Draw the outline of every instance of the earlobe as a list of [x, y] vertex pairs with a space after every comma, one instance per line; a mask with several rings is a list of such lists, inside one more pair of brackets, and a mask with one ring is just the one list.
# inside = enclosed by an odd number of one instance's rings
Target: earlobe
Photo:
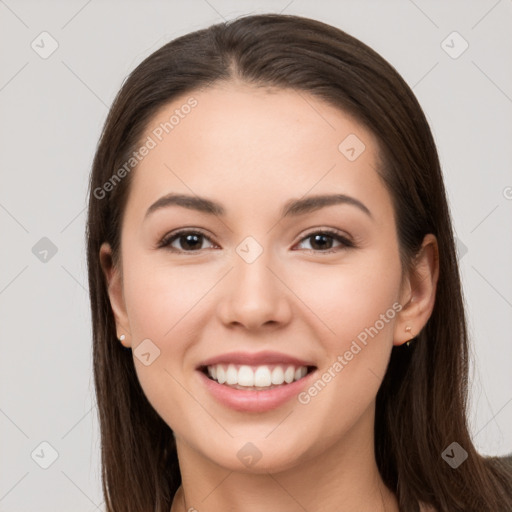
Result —
[[434, 307], [439, 273], [439, 257], [437, 239], [433, 234], [426, 234], [422, 246], [415, 259], [414, 267], [406, 283], [408, 288], [404, 305], [398, 316], [395, 328], [394, 346], [398, 346], [408, 342], [415, 338], [424, 327], [431, 315]]
[[117, 336], [120, 342], [126, 347], [130, 347], [129, 324], [125, 305], [121, 275], [120, 270], [113, 264], [112, 251], [110, 245], [106, 242], [101, 245], [99, 255], [100, 263], [105, 276], [110, 303], [115, 319]]

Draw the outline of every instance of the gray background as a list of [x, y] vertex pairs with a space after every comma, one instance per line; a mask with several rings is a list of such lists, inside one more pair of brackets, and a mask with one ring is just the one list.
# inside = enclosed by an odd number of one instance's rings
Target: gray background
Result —
[[[110, 105], [125, 76], [145, 57], [174, 37], [225, 19], [253, 12], [282, 12], [307, 16], [336, 25], [373, 47], [400, 72], [415, 92], [429, 120], [439, 149], [456, 232], [474, 356], [469, 420], [475, 444], [482, 453], [501, 455], [512, 451], [512, 271], [512, 153], [512, 0], [447, 1], [240, 1], [214, 0], [125, 2], [85, 0], [55, 2], [0, 0], [0, 138], [2, 142], [0, 204], [0, 338], [2, 346], [0, 361], [0, 511], [89, 511], [104, 510], [99, 477], [99, 437], [91, 364], [91, 334], [84, 243], [86, 192], [89, 170], [100, 131]], [[39, 35], [46, 30], [59, 45], [54, 53], [43, 59], [39, 53], [51, 50], [51, 38]], [[456, 30], [470, 47], [455, 59], [464, 41], [451, 33]], [[47, 469], [40, 467], [51, 463], [53, 450], [59, 455]], [[50, 246], [46, 236], [58, 252], [42, 252]]]

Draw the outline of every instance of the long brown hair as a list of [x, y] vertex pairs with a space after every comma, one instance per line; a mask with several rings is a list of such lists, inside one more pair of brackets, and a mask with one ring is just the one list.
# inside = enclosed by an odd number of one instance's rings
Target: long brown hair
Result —
[[[378, 467], [385, 483], [396, 493], [401, 511], [419, 511], [419, 501], [433, 505], [439, 512], [512, 510], [512, 473], [496, 459], [487, 459], [478, 454], [469, 435], [466, 419], [468, 380], [468, 336], [451, 220], [436, 147], [426, 118], [411, 89], [392, 66], [368, 46], [339, 29], [314, 20], [290, 15], [268, 14], [242, 17], [179, 37], [147, 57], [126, 79], [110, 110], [94, 158], [89, 187], [87, 246], [90, 298], [92, 311], [94, 374], [101, 432], [102, 482], [108, 512], [147, 511], [168, 512], [181, 479], [172, 431], [148, 402], [135, 374], [132, 353], [117, 340], [114, 319], [98, 254], [102, 241], [111, 243], [114, 264], [120, 265], [120, 228], [132, 176], [136, 167], [106, 192], [106, 184], [140, 144], [141, 138], [155, 112], [177, 97], [203, 89], [216, 82], [236, 78], [250, 84], [306, 91], [353, 116], [376, 135], [380, 146], [381, 165], [377, 169], [393, 200], [403, 271], [411, 270], [413, 259], [425, 235], [432, 232], [438, 239], [440, 271], [434, 310], [424, 329], [410, 347], [394, 347], [386, 375], [377, 395], [375, 427], [375, 450]], [[442, 458], [442, 452], [455, 441], [468, 453], [468, 459], [455, 470]]]

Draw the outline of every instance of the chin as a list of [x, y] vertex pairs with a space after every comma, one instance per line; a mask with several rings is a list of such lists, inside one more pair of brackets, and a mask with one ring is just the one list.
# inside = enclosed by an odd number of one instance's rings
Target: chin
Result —
[[249, 474], [255, 474], [278, 473], [289, 469], [302, 463], [307, 457], [303, 451], [298, 452], [296, 447], [300, 444], [295, 440], [288, 438], [291, 442], [289, 446], [284, 446], [280, 439], [276, 438], [273, 442], [266, 439], [257, 439], [250, 441], [245, 438], [234, 438], [230, 443], [220, 447], [209, 445], [203, 453], [208, 458], [215, 464], [231, 471]]

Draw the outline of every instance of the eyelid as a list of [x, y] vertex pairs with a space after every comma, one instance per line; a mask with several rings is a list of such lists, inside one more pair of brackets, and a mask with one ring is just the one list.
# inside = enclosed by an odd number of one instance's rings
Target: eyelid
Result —
[[314, 228], [302, 235], [300, 239], [294, 244], [294, 246], [304, 241], [313, 235], [316, 234], [326, 235], [336, 240], [342, 244], [342, 247], [316, 251], [312, 249], [304, 249], [310, 253], [325, 254], [329, 254], [357, 247], [356, 243], [351, 236], [335, 228], [325, 227], [323, 228]]
[[335, 235], [348, 241], [352, 241], [350, 235], [336, 228], [328, 227], [317, 227], [310, 230], [306, 231], [306, 233], [302, 234], [298, 241], [301, 241], [310, 236], [314, 234], [322, 234]]
[[[326, 235], [336, 240], [342, 244], [342, 248], [321, 250], [305, 249], [306, 251], [321, 254], [327, 254], [337, 252], [344, 249], [356, 248], [357, 244], [351, 236], [335, 228], [327, 227], [312, 228], [302, 235], [293, 245], [294, 246], [304, 241], [315, 234], [321, 234]], [[214, 245], [218, 245], [214, 241], [210, 235], [200, 228], [188, 227], [190, 228], [181, 228], [164, 235], [158, 243], [156, 248], [168, 249], [169, 251], [182, 254], [186, 253], [190, 254], [199, 253], [205, 250], [187, 251], [171, 248], [170, 244], [181, 236], [187, 234], [197, 234], [202, 236]]]
[[200, 251], [184, 251], [176, 249], [170, 248], [170, 244], [173, 239], [177, 239], [181, 236], [188, 234], [198, 234], [202, 236], [209, 241], [214, 245], [218, 245], [211, 239], [213, 238], [202, 229], [190, 227], [191, 228], [181, 228], [170, 232], [164, 235], [157, 244], [156, 248], [161, 248], [168, 249], [172, 252], [187, 253], [197, 253]]

